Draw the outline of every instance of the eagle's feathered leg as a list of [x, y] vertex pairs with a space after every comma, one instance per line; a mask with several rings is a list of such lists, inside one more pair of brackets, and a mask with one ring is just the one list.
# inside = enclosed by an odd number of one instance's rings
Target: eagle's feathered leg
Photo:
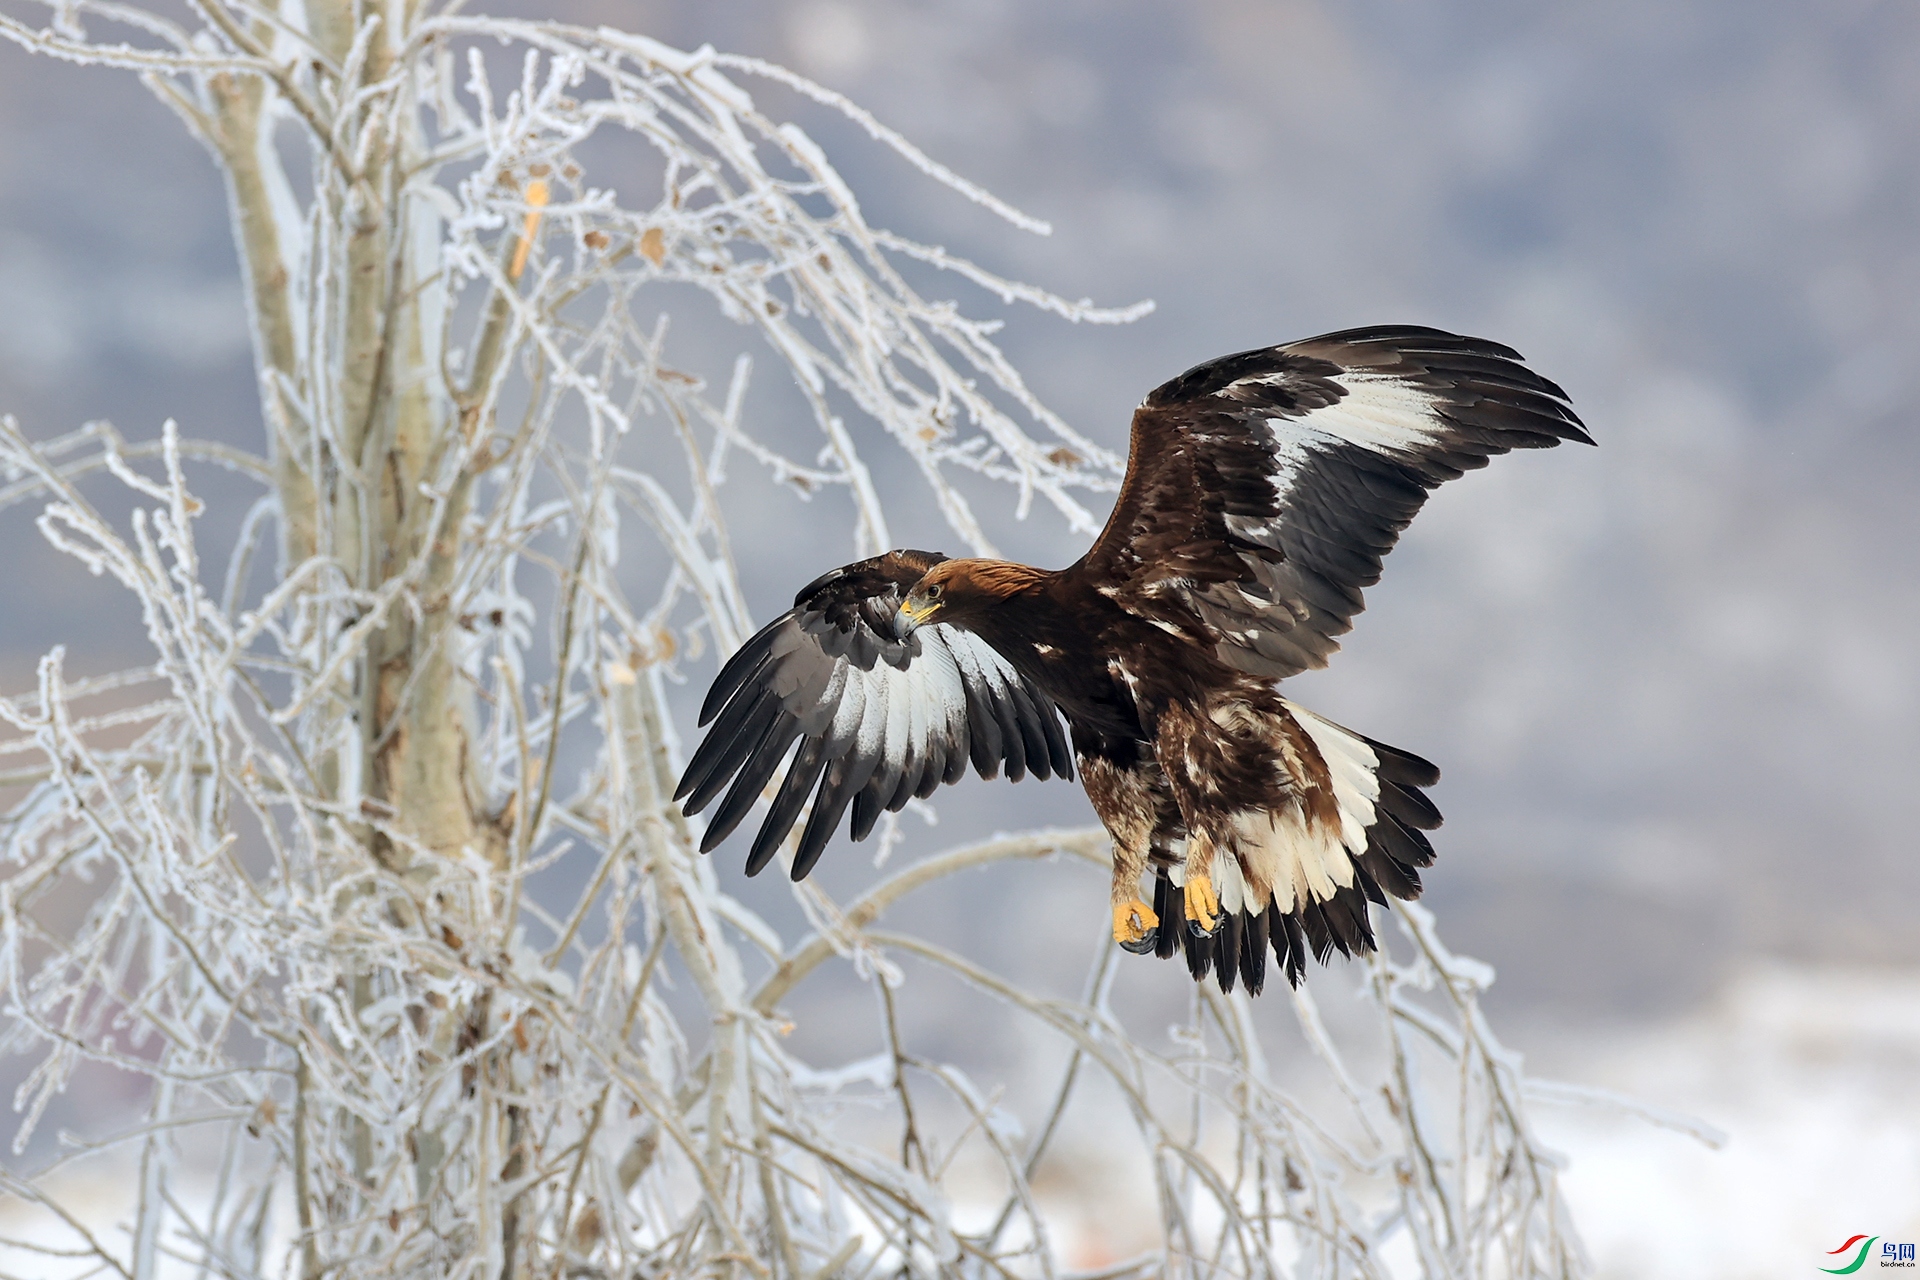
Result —
[[[1267, 803], [1273, 785], [1275, 752], [1259, 732], [1259, 720], [1245, 703], [1250, 691], [1237, 689], [1203, 709], [1174, 704], [1160, 709], [1154, 720], [1154, 747], [1188, 836], [1181, 881], [1183, 911], [1190, 929], [1203, 937], [1212, 935], [1227, 916], [1246, 906], [1247, 888], [1234, 822], [1236, 815]], [[1264, 910], [1266, 896], [1263, 890], [1254, 905]]]
[[1150, 786], [1137, 769], [1128, 768], [1103, 755], [1080, 754], [1077, 761], [1088, 798], [1112, 838], [1113, 868], [1111, 891], [1114, 939], [1126, 949], [1142, 952], [1153, 950], [1160, 917], [1140, 896], [1140, 878], [1147, 868], [1156, 812]]

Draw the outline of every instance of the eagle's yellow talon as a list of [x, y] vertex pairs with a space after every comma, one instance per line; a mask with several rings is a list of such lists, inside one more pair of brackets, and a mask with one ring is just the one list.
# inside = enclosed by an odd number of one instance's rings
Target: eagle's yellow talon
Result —
[[1218, 899], [1208, 877], [1203, 874], [1189, 874], [1183, 887], [1185, 911], [1187, 918], [1197, 924], [1203, 932], [1210, 933], [1214, 930], [1220, 910]]
[[1116, 904], [1113, 909], [1113, 932], [1116, 943], [1139, 943], [1159, 924], [1158, 915], [1143, 901], [1134, 899], [1122, 904]]

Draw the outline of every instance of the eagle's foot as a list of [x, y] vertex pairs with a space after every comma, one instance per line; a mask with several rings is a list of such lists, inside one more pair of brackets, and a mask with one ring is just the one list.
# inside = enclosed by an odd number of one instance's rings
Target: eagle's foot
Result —
[[1216, 893], [1207, 875], [1188, 873], [1183, 887], [1184, 909], [1190, 930], [1198, 937], [1209, 937], [1214, 933], [1220, 922], [1220, 907]]
[[1159, 917], [1145, 902], [1136, 898], [1113, 906], [1113, 934], [1116, 942], [1128, 950], [1140, 954], [1152, 949], [1154, 942], [1154, 932], [1159, 923]]

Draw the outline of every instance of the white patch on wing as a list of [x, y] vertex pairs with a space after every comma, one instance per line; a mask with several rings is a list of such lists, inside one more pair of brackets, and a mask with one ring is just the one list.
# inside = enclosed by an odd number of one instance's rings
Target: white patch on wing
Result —
[[1334, 378], [1349, 393], [1336, 403], [1313, 411], [1300, 420], [1302, 425], [1376, 452], [1406, 451], [1428, 444], [1445, 431], [1445, 423], [1434, 414], [1432, 395], [1399, 377], [1351, 370]]
[[[1275, 417], [1264, 420], [1275, 441], [1277, 453], [1270, 479], [1281, 506], [1311, 464], [1313, 452], [1347, 445], [1385, 454], [1405, 453], [1429, 446], [1444, 435], [1448, 425], [1433, 412], [1433, 396], [1401, 378], [1358, 370], [1344, 372], [1333, 379], [1348, 392], [1341, 400], [1298, 417]], [[1273, 545], [1265, 535], [1277, 534], [1277, 523], [1230, 515], [1226, 517], [1227, 528], [1238, 536]]]
[[935, 731], [965, 750], [966, 740], [963, 734], [966, 710], [964, 679], [957, 655], [951, 647], [950, 637], [940, 634], [945, 628], [934, 628], [923, 644], [920, 661], [910, 667], [908, 671], [918, 673], [924, 666], [927, 696], [924, 701], [925, 724], [921, 720], [917, 707], [912, 741], [923, 744]]
[[[937, 626], [936, 630], [944, 632], [943, 638], [964, 680], [999, 690], [1004, 689], [1009, 682], [1007, 671], [997, 652], [967, 633]], [[962, 714], [964, 711], [964, 689], [957, 687], [954, 692], [961, 700]]]
[[[890, 773], [902, 767], [907, 752], [914, 705], [922, 696], [923, 680], [915, 680], [910, 667], [907, 672], [898, 673], [903, 679], [886, 678], [883, 683], [886, 693], [882, 757]], [[877, 664], [874, 671], [891, 673], [893, 669], [885, 664]]]
[[854, 668], [849, 673], [847, 697], [842, 704], [843, 711], [849, 701], [854, 703], [853, 718], [847, 729], [853, 739], [851, 750], [857, 754], [878, 754], [884, 746], [888, 693], [886, 678], [878, 669], [865, 671]]
[[[1224, 515], [1225, 527], [1233, 536], [1280, 552], [1287, 514], [1312, 490], [1326, 460], [1359, 451], [1392, 457], [1422, 454], [1447, 437], [1452, 426], [1435, 411], [1436, 395], [1401, 376], [1347, 369], [1333, 379], [1347, 393], [1336, 402], [1295, 417], [1275, 416], [1263, 419], [1275, 451], [1269, 474], [1275, 509], [1273, 516]], [[1337, 647], [1331, 637], [1346, 627], [1334, 624], [1319, 636], [1303, 635], [1289, 648], [1280, 638], [1313, 618], [1314, 610], [1296, 594], [1300, 588], [1285, 571], [1254, 555], [1243, 555], [1244, 574], [1230, 594], [1216, 586], [1207, 602], [1217, 613], [1202, 615], [1223, 631], [1220, 648], [1245, 651], [1257, 670], [1272, 673], [1274, 665], [1299, 669], [1324, 665], [1326, 654]], [[1246, 381], [1284, 383], [1287, 375], [1276, 374]], [[1335, 591], [1351, 592], [1336, 576]], [[1336, 528], [1330, 535], [1342, 540], [1346, 533]]]
[[[956, 667], [961, 681], [965, 683], [988, 683], [987, 675], [973, 647], [959, 642], [964, 637], [957, 635], [939, 637], [943, 649]], [[935, 636], [929, 636], [923, 647], [923, 654], [934, 645]], [[929, 630], [937, 633], [946, 629], [937, 626]], [[963, 697], [963, 690], [958, 688], [954, 691]]]
[[[979, 688], [988, 702], [1013, 703], [1013, 690], [1021, 683], [1018, 672], [1008, 660], [988, 643], [972, 633], [936, 624], [936, 629], [941, 631], [967, 683]], [[957, 721], [965, 721], [965, 687], [956, 683], [952, 694], [958, 701], [953, 717]]]
[[867, 701], [868, 682], [865, 674], [848, 663], [844, 668], [845, 676], [836, 671], [836, 682], [844, 684], [833, 717], [828, 737], [834, 740], [855, 738], [860, 732]]
[[911, 762], [932, 759], [931, 741], [937, 736], [953, 745], [948, 748], [966, 754], [967, 682], [972, 681], [1004, 691], [1017, 679], [1012, 668], [993, 650], [974, 637], [940, 625], [924, 629], [920, 655], [903, 669], [879, 662], [869, 671], [845, 662], [837, 665], [813, 705], [833, 708], [831, 721], [822, 734], [829, 739], [847, 741], [855, 758], [878, 758], [884, 774], [899, 775]]
[[958, 657], [964, 654], [979, 673], [981, 679], [1002, 691], [1017, 682], [1017, 674], [1011, 664], [993, 647], [971, 633], [954, 628], [941, 626], [946, 643]]

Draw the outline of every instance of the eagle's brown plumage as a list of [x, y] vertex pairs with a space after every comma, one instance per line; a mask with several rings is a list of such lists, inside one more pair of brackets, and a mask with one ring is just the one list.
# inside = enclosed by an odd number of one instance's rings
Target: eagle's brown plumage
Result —
[[727, 792], [702, 844], [711, 849], [739, 823], [793, 751], [747, 863], [759, 871], [813, 800], [791, 867], [796, 880], [810, 869], [850, 805], [854, 838], [864, 838], [878, 817], [965, 771], [1079, 775], [1114, 844], [1114, 936], [1132, 951], [1184, 952], [1194, 975], [1260, 990], [1269, 946], [1297, 984], [1308, 956], [1363, 953], [1374, 945], [1367, 903], [1417, 897], [1439, 815], [1421, 791], [1439, 777], [1432, 764], [1326, 721], [1280, 696], [1274, 681], [1327, 662], [1395, 541], [1433, 487], [1508, 450], [1590, 440], [1559, 389], [1498, 344], [1427, 329], [1400, 327], [1351, 331], [1211, 360], [1153, 391], [1135, 413], [1128, 470], [1107, 525], [1083, 559], [1060, 571], [902, 550], [833, 571], [801, 591], [792, 609], [745, 644], [718, 676], [700, 720], [719, 718], [691, 761], [678, 793], [693, 814]]

